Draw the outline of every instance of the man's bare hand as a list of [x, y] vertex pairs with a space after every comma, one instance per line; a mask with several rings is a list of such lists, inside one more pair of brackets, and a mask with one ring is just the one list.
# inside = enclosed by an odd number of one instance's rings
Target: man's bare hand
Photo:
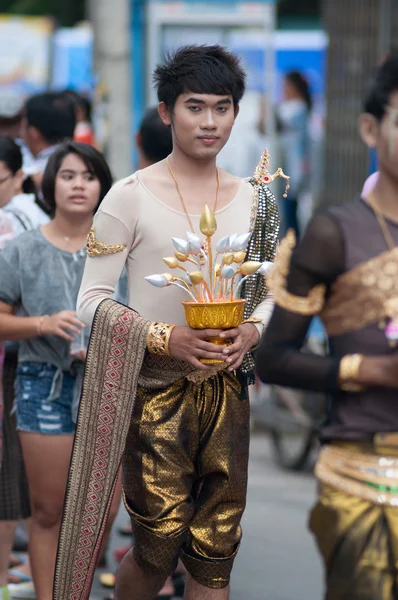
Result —
[[202, 364], [199, 359], [204, 358], [208, 359], [225, 360], [225, 356], [222, 351], [222, 347], [207, 341], [207, 338], [217, 337], [221, 334], [222, 330], [205, 329], [206, 330], [195, 330], [187, 326], [176, 326], [172, 331], [169, 342], [169, 354], [175, 358], [189, 362], [196, 368], [202, 370], [211, 370], [211, 366]]
[[231, 345], [225, 348], [223, 352], [224, 359], [229, 366], [228, 370], [231, 371], [238, 369], [242, 363], [244, 357], [249, 350], [259, 342], [259, 332], [253, 323], [244, 323], [233, 329], [224, 331], [220, 334], [220, 338], [231, 340]]

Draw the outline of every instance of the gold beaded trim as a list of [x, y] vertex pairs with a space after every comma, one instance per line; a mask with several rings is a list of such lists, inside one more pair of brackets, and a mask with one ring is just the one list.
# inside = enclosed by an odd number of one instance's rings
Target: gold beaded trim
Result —
[[279, 251], [275, 261], [275, 264], [267, 276], [267, 281], [269, 288], [273, 295], [277, 305], [289, 311], [299, 314], [309, 316], [315, 315], [320, 313], [324, 305], [325, 300], [326, 286], [323, 284], [316, 285], [309, 293], [307, 297], [296, 296], [287, 291], [287, 278], [289, 273], [292, 253], [296, 245], [296, 237], [293, 230], [289, 230], [286, 236], [282, 241], [279, 247]]
[[147, 346], [148, 350], [151, 354], [160, 355], [165, 355], [170, 356], [169, 351], [169, 343], [170, 337], [175, 325], [171, 325], [164, 323], [156, 322], [152, 322], [149, 328], [147, 336]]
[[123, 251], [127, 246], [120, 244], [116, 245], [112, 245], [106, 244], [97, 240], [94, 228], [93, 226], [88, 234], [86, 246], [88, 256], [93, 257], [104, 255], [108, 255], [117, 253]]
[[398, 495], [395, 491], [397, 484], [396, 470], [398, 461], [392, 457], [365, 453], [356, 453], [344, 448], [336, 448], [332, 445], [323, 447], [315, 468], [315, 474], [319, 481], [338, 490], [358, 497], [378, 505], [398, 506]]
[[361, 392], [365, 387], [357, 383], [360, 367], [363, 361], [363, 355], [359, 354], [351, 354], [343, 357], [340, 362], [339, 369], [339, 377], [340, 387], [343, 391], [350, 392]]

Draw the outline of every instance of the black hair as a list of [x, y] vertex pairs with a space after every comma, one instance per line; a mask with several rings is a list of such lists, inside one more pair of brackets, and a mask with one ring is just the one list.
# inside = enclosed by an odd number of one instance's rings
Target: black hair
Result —
[[382, 65], [377, 69], [375, 73], [364, 102], [364, 111], [373, 115], [378, 121], [382, 120], [386, 112], [390, 97], [393, 92], [398, 90], [398, 51], [394, 49], [388, 56]]
[[55, 144], [73, 138], [76, 122], [75, 110], [71, 101], [66, 99], [62, 94], [54, 92], [46, 92], [32, 96], [28, 99], [25, 105], [25, 115], [27, 120], [28, 126], [33, 126], [39, 131], [48, 144]]
[[70, 89], [67, 89], [60, 92], [60, 95], [70, 101], [73, 106], [76, 115], [77, 108], [79, 108], [83, 111], [86, 121], [90, 123], [92, 122], [92, 103], [87, 97], [80, 94], [74, 90]]
[[245, 91], [246, 75], [237, 56], [219, 45], [191, 45], [181, 47], [173, 53], [168, 55], [163, 65], [159, 65], [155, 70], [153, 78], [157, 91], [159, 102], [163, 102], [172, 111], [178, 97], [183, 93], [190, 92], [201, 94], [228, 95], [232, 96], [235, 108], [239, 103]]
[[43, 196], [52, 216], [55, 214], [56, 205], [55, 196], [55, 187], [56, 177], [64, 158], [70, 154], [77, 154], [85, 164], [87, 168], [100, 182], [100, 195], [98, 204], [95, 210], [97, 210], [101, 202], [112, 186], [112, 176], [108, 165], [103, 155], [97, 150], [90, 145], [83, 143], [70, 141], [61, 145], [50, 157], [43, 175], [42, 186], [42, 190]]
[[143, 153], [148, 160], [155, 163], [164, 159], [171, 153], [173, 147], [171, 129], [163, 123], [158, 113], [157, 108], [149, 108], [142, 119], [139, 131], [141, 138], [141, 144]]
[[309, 111], [312, 109], [313, 103], [311, 94], [309, 84], [306, 78], [298, 71], [291, 71], [285, 74], [285, 79], [288, 81], [295, 87], [297, 91], [305, 102]]
[[[10, 136], [0, 135], [0, 161], [4, 162], [8, 169], [15, 175], [23, 166], [23, 155], [20, 147]], [[22, 184], [22, 191], [26, 194], [33, 194], [35, 197], [35, 201], [44, 212], [49, 212], [39, 199], [36, 187], [31, 177], [26, 177]]]
[[22, 153], [20, 147], [11, 137], [2, 135], [0, 137], [0, 161], [5, 163], [7, 167], [14, 175], [22, 168], [23, 160]]

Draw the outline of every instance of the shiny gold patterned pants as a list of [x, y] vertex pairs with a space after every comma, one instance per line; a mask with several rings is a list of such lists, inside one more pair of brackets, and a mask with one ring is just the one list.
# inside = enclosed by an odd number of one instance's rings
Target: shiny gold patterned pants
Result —
[[[398, 507], [380, 505], [336, 489], [325, 484], [320, 484], [320, 491], [318, 501], [310, 515], [310, 528], [314, 535], [325, 564], [326, 580], [326, 600], [398, 600]], [[352, 445], [356, 452], [360, 451], [360, 447]]]
[[221, 588], [228, 585], [233, 562], [238, 549], [241, 535], [240, 523], [246, 500], [249, 429], [249, 401], [240, 399], [241, 386], [234, 376], [227, 372], [222, 372], [198, 384], [182, 379], [166, 389], [158, 390], [139, 389], [133, 413], [123, 461], [123, 483], [126, 507], [132, 518], [135, 543], [134, 556], [141, 568], [166, 576], [171, 574], [180, 555], [189, 572], [201, 584], [211, 588]]

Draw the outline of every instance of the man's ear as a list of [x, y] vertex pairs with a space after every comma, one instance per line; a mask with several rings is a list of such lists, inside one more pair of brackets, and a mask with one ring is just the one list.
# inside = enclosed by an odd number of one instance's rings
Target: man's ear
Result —
[[360, 136], [363, 142], [370, 148], [375, 148], [377, 145], [379, 129], [379, 124], [376, 118], [372, 115], [368, 113], [363, 113], [359, 118], [359, 130]]
[[172, 122], [171, 116], [171, 112], [164, 102], [160, 102], [158, 108], [158, 112], [160, 117], [162, 121], [165, 125], [170, 126]]

